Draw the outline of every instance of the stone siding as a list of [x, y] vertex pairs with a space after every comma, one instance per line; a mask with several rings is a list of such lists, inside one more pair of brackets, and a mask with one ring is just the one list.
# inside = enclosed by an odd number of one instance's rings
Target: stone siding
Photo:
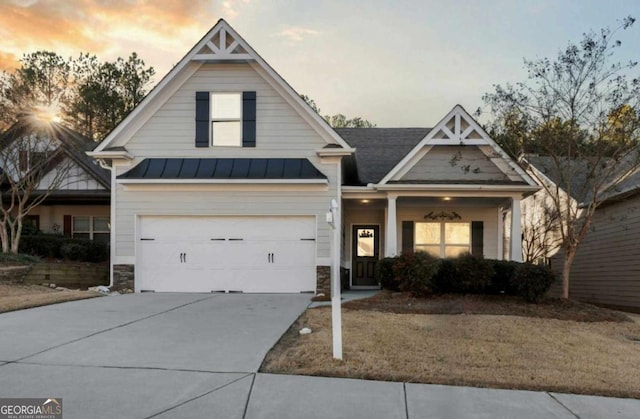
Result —
[[134, 264], [121, 264], [119, 265], [113, 265], [113, 283], [112, 290], [121, 291], [119, 290], [127, 289], [134, 290]]

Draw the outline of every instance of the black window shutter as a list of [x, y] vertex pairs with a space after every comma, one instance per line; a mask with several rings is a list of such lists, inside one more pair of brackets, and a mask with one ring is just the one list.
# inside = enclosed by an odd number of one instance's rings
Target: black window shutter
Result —
[[209, 147], [210, 117], [210, 92], [196, 92], [196, 114], [195, 147]]
[[256, 91], [248, 91], [243, 93], [243, 113], [242, 118], [243, 122], [242, 133], [242, 143], [243, 147], [256, 147]]
[[409, 254], [414, 252], [414, 221], [402, 221], [402, 254]]
[[471, 255], [478, 257], [482, 257], [484, 252], [483, 251], [483, 221], [473, 221], [471, 224]]
[[64, 215], [63, 218], [63, 233], [65, 237], [71, 237], [72, 235], [72, 216], [70, 215]]

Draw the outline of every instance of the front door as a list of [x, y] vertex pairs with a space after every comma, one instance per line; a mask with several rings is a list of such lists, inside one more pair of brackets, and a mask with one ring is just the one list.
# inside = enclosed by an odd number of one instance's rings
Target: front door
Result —
[[378, 286], [378, 282], [375, 278], [375, 265], [379, 258], [379, 226], [367, 225], [353, 226], [352, 238], [353, 236], [352, 263], [352, 286]]

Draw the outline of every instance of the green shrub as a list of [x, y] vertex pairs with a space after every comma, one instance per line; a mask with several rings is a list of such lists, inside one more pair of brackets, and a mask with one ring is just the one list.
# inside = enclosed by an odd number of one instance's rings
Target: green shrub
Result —
[[86, 247], [86, 255], [83, 261], [96, 263], [106, 261], [109, 259], [110, 254], [109, 250], [110, 250], [109, 244], [92, 241], [85, 241]]
[[515, 276], [515, 270], [522, 264], [518, 262], [502, 260], [488, 260], [492, 265], [494, 272], [487, 292], [491, 294], [498, 294], [515, 295], [516, 291], [513, 284], [513, 279]]
[[459, 275], [457, 275], [453, 259], [441, 259], [438, 270], [431, 280], [434, 293], [457, 293], [461, 292], [462, 287]]
[[109, 260], [109, 245], [84, 239], [76, 239], [65, 237], [60, 235], [44, 234], [39, 234], [34, 236], [25, 236], [21, 237], [19, 248], [20, 253], [46, 258], [62, 259], [66, 259], [74, 261], [91, 262], [97, 263]]
[[431, 280], [438, 270], [440, 263], [439, 259], [423, 252], [403, 254], [394, 260], [393, 266], [393, 270], [395, 277], [399, 282], [399, 287], [401, 291], [408, 292], [418, 297], [430, 295], [433, 292]]
[[476, 257], [469, 254], [464, 254], [453, 260], [457, 277], [461, 284], [461, 293], [480, 294], [486, 293], [489, 288], [494, 271], [490, 262], [481, 257]]
[[375, 276], [376, 280], [380, 283], [382, 288], [394, 291], [399, 291], [399, 283], [396, 279], [393, 268], [396, 258], [390, 257], [386, 257], [377, 261], [375, 268]]
[[529, 302], [539, 302], [549, 289], [551, 285], [555, 282], [555, 276], [552, 270], [547, 266], [528, 264], [521, 264], [515, 271], [515, 276], [512, 283], [517, 295]]
[[52, 258], [61, 259], [62, 257], [60, 252], [60, 248], [65, 239], [65, 237], [59, 235], [43, 234], [30, 236], [25, 235], [21, 237], [19, 245], [19, 252], [44, 258]]
[[60, 252], [64, 259], [74, 261], [82, 261], [86, 260], [87, 254], [87, 243], [73, 242], [67, 242], [62, 244], [60, 248]]

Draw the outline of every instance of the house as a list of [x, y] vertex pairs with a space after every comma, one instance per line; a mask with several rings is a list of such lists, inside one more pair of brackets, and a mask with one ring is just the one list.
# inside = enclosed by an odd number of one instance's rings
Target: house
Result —
[[90, 155], [111, 167], [112, 285], [116, 287], [134, 286], [136, 291], [208, 292], [311, 292], [328, 287], [333, 257], [332, 243], [333, 230], [326, 218], [333, 200], [337, 205], [333, 224], [341, 238], [340, 265], [349, 270], [352, 288], [378, 287], [372, 273], [377, 258], [417, 250], [444, 257], [468, 252], [498, 259], [503, 253], [503, 209], [514, 208], [514, 238], [509, 244], [514, 260], [521, 256], [519, 201], [539, 188], [530, 177], [508, 157], [460, 105], [451, 109], [434, 128], [333, 130], [227, 22], [220, 20]]
[[[31, 210], [24, 220], [25, 231], [38, 231], [106, 242], [110, 242], [110, 172], [100, 167], [95, 160], [84, 153], [93, 149], [97, 144], [73, 130], [55, 122], [43, 122], [34, 117], [23, 117], [0, 136], [0, 146], [4, 157], [0, 160], [5, 166], [5, 172], [19, 177], [32, 176], [37, 167], [37, 174], [31, 183], [33, 187], [32, 198], [39, 200], [43, 193], [49, 194], [40, 204]], [[9, 194], [4, 193], [3, 198], [6, 204], [10, 198]], [[7, 179], [3, 177], [5, 191], [9, 188]]]
[[[589, 231], [578, 248], [572, 265], [569, 286], [569, 295], [573, 299], [624, 310], [640, 311], [640, 248], [637, 244], [637, 237], [640, 230], [640, 172], [637, 171], [622, 180], [607, 187], [599, 194], [597, 207]], [[583, 203], [593, 198], [588, 191], [589, 182], [585, 171], [577, 164], [571, 180], [571, 195], [560, 188], [560, 193], [565, 201], [574, 207], [578, 214], [583, 210]], [[526, 158], [533, 178], [540, 179], [555, 188], [561, 181], [548, 157], [535, 156]], [[553, 230], [550, 235], [554, 241], [554, 245], [546, 249], [546, 257], [554, 271], [561, 273], [565, 256], [559, 246], [559, 233]], [[523, 231], [535, 229], [535, 224], [525, 216], [526, 207], [535, 214], [535, 196], [539, 202], [549, 198], [548, 193], [542, 190], [522, 201]], [[561, 283], [556, 283], [550, 291], [551, 295], [561, 295]], [[538, 225], [544, 224], [538, 219]]]

